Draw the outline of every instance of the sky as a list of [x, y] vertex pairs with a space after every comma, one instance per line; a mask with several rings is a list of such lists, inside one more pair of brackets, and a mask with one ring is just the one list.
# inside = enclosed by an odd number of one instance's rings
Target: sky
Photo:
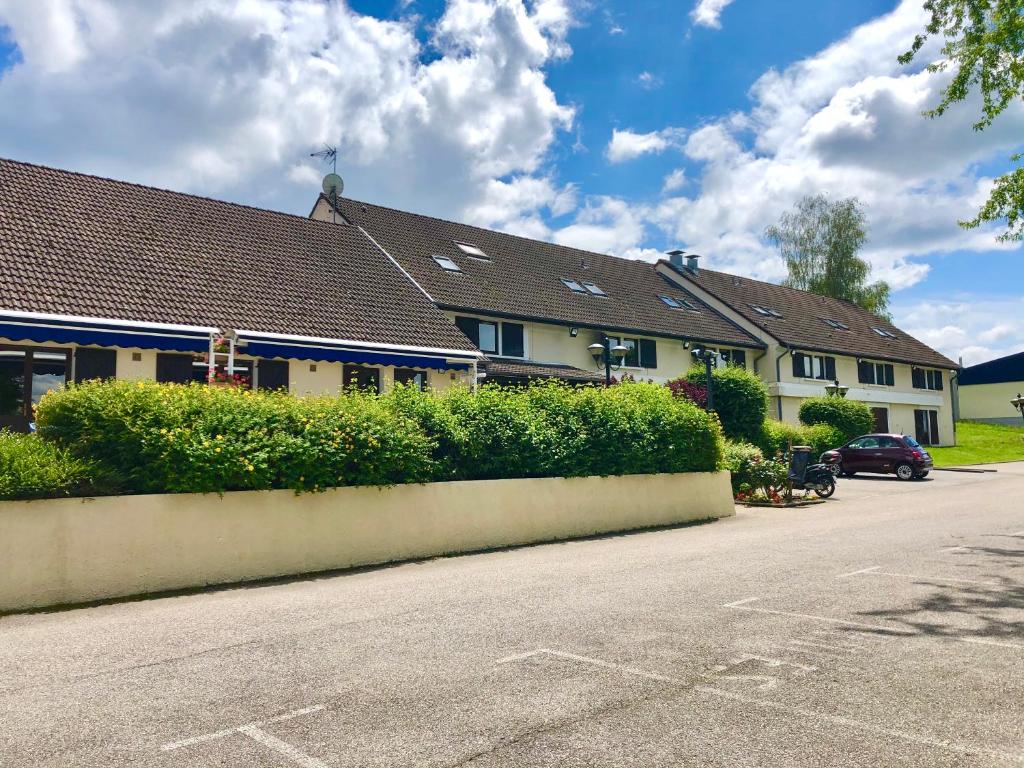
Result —
[[762, 233], [805, 194], [859, 198], [869, 217], [869, 240], [863, 255], [894, 290], [891, 310], [897, 325], [965, 365], [1024, 350], [1024, 281], [1020, 245], [997, 242], [998, 229], [963, 230], [955, 222], [972, 216], [1024, 140], [1024, 102], [1017, 102], [986, 132], [973, 131], [978, 102], [959, 104], [938, 121], [920, 115], [937, 101], [946, 76], [923, 71], [939, 54], [934, 44], [910, 67], [896, 61], [926, 23], [921, 0], [314, 0], [33, 0], [0, 0], [0, 156], [307, 215], [327, 168], [309, 154], [326, 145], [337, 145], [346, 196], [626, 257], [653, 260], [674, 247], [701, 254], [704, 267], [775, 281], [785, 278], [785, 265]]

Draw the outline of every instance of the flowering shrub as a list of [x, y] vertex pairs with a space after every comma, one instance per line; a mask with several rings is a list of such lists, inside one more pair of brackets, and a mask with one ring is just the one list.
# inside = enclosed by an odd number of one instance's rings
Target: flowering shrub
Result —
[[22, 499], [67, 496], [88, 488], [93, 482], [91, 468], [85, 462], [72, 458], [65, 452], [33, 435], [15, 434], [0, 430], [0, 499]]
[[218, 492], [230, 490], [288, 488], [303, 491], [346, 485], [386, 485], [440, 480], [628, 474], [716, 470], [722, 461], [722, 438], [715, 418], [657, 385], [627, 382], [611, 388], [574, 388], [551, 381], [515, 390], [486, 385], [475, 395], [460, 387], [439, 395], [401, 386], [382, 396], [353, 390], [334, 396], [304, 398], [238, 388], [114, 381], [85, 383], [45, 394], [36, 413], [41, 437], [79, 459], [93, 461], [125, 492]]

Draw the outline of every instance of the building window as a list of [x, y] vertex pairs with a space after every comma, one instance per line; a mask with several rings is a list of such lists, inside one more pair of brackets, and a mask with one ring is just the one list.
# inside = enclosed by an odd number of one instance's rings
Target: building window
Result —
[[396, 368], [394, 372], [394, 380], [396, 384], [411, 385], [421, 391], [426, 390], [427, 375], [425, 371], [408, 368]]
[[67, 381], [69, 369], [69, 350], [48, 350], [36, 348], [4, 347], [0, 349], [0, 429], [6, 428], [20, 432], [28, 432], [33, 418], [33, 408], [46, 392], [64, 385]]
[[765, 317], [782, 318], [783, 316], [780, 312], [772, 308], [759, 305], [753, 305], [752, 303], [751, 307], [760, 315]]
[[479, 348], [483, 353], [498, 354], [499, 350], [498, 341], [498, 324], [495, 322], [480, 320], [478, 326]]
[[464, 253], [474, 259], [486, 261], [490, 261], [489, 256], [481, 249], [477, 246], [467, 243], [455, 241], [455, 245]]
[[525, 340], [524, 325], [516, 323], [490, 321], [464, 316], [456, 316], [455, 321], [456, 325], [472, 342], [481, 351], [488, 354], [515, 357], [525, 357]]
[[895, 334], [885, 329], [878, 327], [872, 327], [873, 332], [880, 336], [885, 338], [896, 339], [897, 337]]
[[849, 330], [849, 326], [839, 321], [833, 319], [827, 318], [822, 318], [823, 322], [830, 327], [834, 329], [847, 331]]
[[259, 359], [255, 368], [255, 387], [260, 390], [289, 390], [289, 361], [285, 360], [265, 359]]
[[460, 268], [451, 258], [441, 255], [433, 255], [432, 257], [434, 261], [446, 271], [455, 272], [461, 272]]
[[684, 299], [665, 295], [659, 295], [659, 299], [665, 304], [671, 308], [676, 309], [687, 309], [692, 311], [696, 311], [696, 307]]
[[378, 368], [358, 365], [344, 365], [343, 370], [343, 381], [345, 389], [353, 387], [374, 392], [380, 392], [380, 373]]
[[912, 369], [912, 383], [914, 388], [941, 391], [943, 390], [943, 376], [941, 370], [929, 369], [921, 369], [916, 367]]
[[590, 294], [601, 297], [605, 297], [607, 294], [596, 284], [592, 282], [583, 282], [582, 284], [584, 287]]
[[868, 384], [874, 384], [882, 386], [894, 386], [894, 368], [892, 364], [884, 363], [878, 363], [862, 360], [858, 360], [858, 379], [859, 383]]
[[587, 293], [586, 289], [578, 282], [575, 280], [562, 278], [561, 282], [570, 290], [575, 293]]
[[609, 336], [609, 346], [614, 347], [620, 344], [628, 349], [623, 363], [625, 367], [654, 369], [658, 367], [657, 356], [657, 345], [655, 340], [648, 339], [626, 338], [613, 337]]
[[734, 365], [739, 367], [746, 368], [746, 355], [744, 350], [736, 350], [724, 349], [719, 352], [726, 365]]
[[938, 423], [938, 415], [936, 411], [932, 410], [914, 410], [915, 424], [915, 437], [918, 443], [922, 445], [937, 445], [940, 441]]
[[810, 355], [798, 352], [794, 352], [792, 357], [793, 361], [793, 376], [799, 378], [807, 378], [832, 381], [836, 378], [835, 358], [830, 356]]

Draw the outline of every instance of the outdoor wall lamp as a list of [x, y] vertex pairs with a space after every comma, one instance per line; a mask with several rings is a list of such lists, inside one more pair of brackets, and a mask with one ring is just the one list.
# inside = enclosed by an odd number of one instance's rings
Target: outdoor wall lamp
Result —
[[1024, 396], [1023, 398], [1020, 392], [1015, 399], [1011, 400], [1011, 404], [1018, 410], [1021, 412], [1022, 417], [1024, 417]]
[[577, 327], [571, 327], [569, 333], [570, 337], [575, 338], [578, 336], [579, 330]]
[[622, 367], [625, 357], [630, 350], [622, 344], [611, 345], [611, 339], [606, 334], [600, 342], [589, 345], [588, 349], [598, 366], [604, 363], [605, 373], [605, 386], [611, 386], [611, 373], [613, 366], [617, 370]]

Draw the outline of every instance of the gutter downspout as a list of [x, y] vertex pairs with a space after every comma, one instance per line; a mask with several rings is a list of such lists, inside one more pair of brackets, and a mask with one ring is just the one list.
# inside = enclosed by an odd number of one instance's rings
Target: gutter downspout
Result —
[[[952, 372], [950, 379], [952, 420], [953, 424], [954, 446], [957, 440], [957, 424], [960, 415], [959, 392], [959, 377], [961, 370], [958, 369]], [[962, 366], [962, 358], [960, 360]]]
[[[781, 385], [781, 359], [787, 355], [792, 353], [792, 349], [790, 347], [786, 347], [783, 352], [777, 356], [775, 361], [776, 373], [776, 381], [777, 385]], [[783, 419], [781, 397], [781, 390], [777, 396], [777, 406], [778, 420], [782, 421]]]
[[761, 359], [767, 355], [767, 348], [760, 354], [752, 360], [752, 368], [754, 373], [757, 374], [758, 372], [758, 363]]
[[474, 395], [477, 393], [478, 383], [478, 363], [475, 357], [472, 363], [471, 375], [472, 375], [471, 391]]

